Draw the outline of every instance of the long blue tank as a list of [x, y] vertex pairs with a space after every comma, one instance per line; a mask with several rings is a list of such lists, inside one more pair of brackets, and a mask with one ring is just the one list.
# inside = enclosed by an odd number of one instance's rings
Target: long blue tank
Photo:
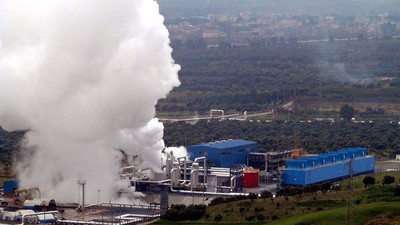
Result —
[[319, 183], [327, 181], [331, 181], [333, 182], [347, 178], [350, 174], [349, 165], [350, 167], [350, 159], [353, 159], [353, 175], [355, 176], [365, 174], [373, 173], [375, 168], [375, 156], [367, 156], [367, 150], [364, 148], [348, 148], [350, 149], [340, 150], [336, 152], [330, 152], [326, 154], [322, 154], [306, 158], [302, 158], [295, 160], [287, 160], [287, 167], [283, 173], [283, 184], [285, 185], [304, 186], [315, 183]]

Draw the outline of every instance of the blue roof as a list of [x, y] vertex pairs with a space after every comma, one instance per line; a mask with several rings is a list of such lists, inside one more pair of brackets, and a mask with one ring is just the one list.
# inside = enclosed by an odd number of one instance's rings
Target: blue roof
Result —
[[254, 144], [258, 144], [256, 142], [239, 139], [237, 140], [230, 140], [224, 141], [212, 142], [204, 144], [197, 145], [191, 146], [189, 147], [197, 147], [201, 146], [213, 148], [219, 149], [223, 149], [236, 147], [248, 145]]

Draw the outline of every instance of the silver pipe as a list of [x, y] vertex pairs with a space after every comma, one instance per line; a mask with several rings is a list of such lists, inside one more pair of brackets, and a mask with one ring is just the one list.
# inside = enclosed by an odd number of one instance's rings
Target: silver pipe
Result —
[[213, 112], [221, 112], [222, 113], [222, 117], [224, 117], [224, 110], [211, 109], [210, 112], [210, 118], [213, 118]]
[[135, 166], [126, 166], [128, 167], [123, 167], [120, 169], [120, 173], [124, 173], [124, 171], [131, 169], [135, 169]]
[[[248, 193], [226, 193], [206, 192], [196, 191], [192, 191], [176, 190], [171, 187], [171, 192], [177, 193], [188, 194], [197, 194], [202, 195], [204, 194], [218, 196], [234, 196], [241, 195], [246, 196], [250, 194]], [[228, 186], [227, 188], [229, 188]]]
[[141, 169], [137, 172], [139, 173], [146, 170], [154, 170], [152, 168], [148, 167], [146, 168]]
[[173, 172], [177, 170], [178, 170], [178, 168], [174, 168], [172, 169], [171, 170], [171, 179], [169, 180], [171, 180], [170, 184], [171, 182], [171, 188], [173, 185], [173, 175], [174, 173]]
[[[195, 169], [193, 171], [192, 169], [190, 175], [192, 180], [193, 178], [194, 180], [193, 173], [197, 171], [197, 172], [200, 170]], [[189, 184], [191, 188], [191, 191], [193, 191], [193, 185], [191, 181]]]
[[197, 161], [203, 160], [203, 183], [207, 183], [206, 179], [207, 175], [206, 177], [207, 172], [206, 169], [207, 171], [206, 162], [206, 157], [204, 156], [202, 157], [195, 158], [195, 161], [193, 162], [199, 162]]
[[185, 159], [184, 160], [184, 184], [186, 182], [187, 174], [187, 158], [185, 155], [184, 157], [181, 157], [177, 158], [178, 162], [179, 162], [181, 158]]
[[236, 176], [232, 176], [231, 179], [231, 193], [233, 190], [236, 186]]

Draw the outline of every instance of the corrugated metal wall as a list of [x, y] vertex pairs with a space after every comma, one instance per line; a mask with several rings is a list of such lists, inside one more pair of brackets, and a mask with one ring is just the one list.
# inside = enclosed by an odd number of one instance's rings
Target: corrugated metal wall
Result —
[[247, 156], [249, 152], [257, 152], [257, 143], [248, 141], [240, 140], [233, 140], [231, 141], [222, 142], [216, 143], [211, 143], [199, 145], [191, 146], [187, 147], [187, 152], [188, 150], [190, 160], [194, 160], [195, 158], [205, 156], [208, 162], [214, 164], [209, 166], [231, 168], [239, 164], [246, 164]]
[[284, 172], [283, 177], [283, 184], [290, 185], [298, 185], [303, 186], [315, 183], [318, 183], [326, 181], [335, 181], [347, 178], [349, 175], [349, 162], [350, 158], [353, 158], [353, 175], [357, 175], [373, 173], [375, 168], [375, 160], [374, 156], [366, 156], [367, 152], [365, 148], [351, 148], [344, 150], [340, 150], [336, 152], [331, 152], [327, 154], [319, 154], [321, 155], [295, 160], [288, 160], [287, 164], [287, 168]]

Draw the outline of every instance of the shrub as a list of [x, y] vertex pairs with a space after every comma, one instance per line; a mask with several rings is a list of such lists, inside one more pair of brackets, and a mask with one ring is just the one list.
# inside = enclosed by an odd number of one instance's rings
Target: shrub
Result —
[[207, 221], [210, 217], [210, 215], [209, 214], [205, 214], [205, 218]]
[[[212, 200], [209, 205], [211, 206], [216, 205], [222, 204], [224, 203], [228, 203], [236, 201], [245, 200], [243, 199], [248, 199], [250, 198], [250, 194], [249, 196], [239, 195], [238, 196], [234, 196], [226, 198], [220, 197], [218, 197]], [[256, 193], [255, 195], [257, 196]]]
[[389, 176], [388, 175], [384, 176], [384, 177], [382, 181], [382, 184], [385, 185], [389, 185], [394, 183], [395, 182], [395, 178], [393, 176]]
[[187, 207], [184, 205], [172, 205], [166, 212], [164, 216], [162, 216], [163, 219], [168, 220], [174, 221], [185, 220], [193, 220], [201, 218], [204, 214], [206, 209], [206, 206], [202, 205], [191, 205]]
[[261, 192], [261, 199], [262, 197], [265, 201], [266, 198], [272, 198], [273, 197], [272, 193], [266, 190], [265, 190]]
[[214, 221], [217, 222], [221, 221], [223, 217], [222, 216], [221, 214], [217, 214], [214, 218]]
[[252, 202], [253, 200], [258, 198], [258, 194], [254, 193], [250, 193], [248, 196], [248, 197]]
[[317, 194], [316, 193], [321, 190], [321, 185], [317, 184], [312, 184], [310, 188], [311, 193]]
[[262, 206], [261, 208], [255, 207], [254, 212], [260, 212], [264, 210], [264, 209]]
[[245, 217], [245, 220], [250, 221], [254, 220], [255, 216], [249, 216]]
[[396, 186], [394, 189], [394, 196], [398, 197], [399, 195], [400, 197], [400, 186]]
[[212, 199], [210, 203], [209, 204], [210, 206], [217, 205], [225, 203], [225, 199], [222, 197], [218, 197], [213, 199]]
[[363, 182], [365, 186], [365, 187], [370, 186], [375, 184], [376, 182], [375, 178], [371, 176], [367, 176], [363, 178]]
[[273, 220], [277, 220], [278, 218], [278, 216], [276, 215], [274, 215], [270, 218]]
[[265, 218], [266, 217], [262, 215], [258, 215], [257, 218], [259, 221], [263, 221]]
[[331, 190], [332, 186], [332, 183], [330, 182], [324, 182], [321, 186], [321, 191], [324, 193], [329, 192], [327, 191]]

